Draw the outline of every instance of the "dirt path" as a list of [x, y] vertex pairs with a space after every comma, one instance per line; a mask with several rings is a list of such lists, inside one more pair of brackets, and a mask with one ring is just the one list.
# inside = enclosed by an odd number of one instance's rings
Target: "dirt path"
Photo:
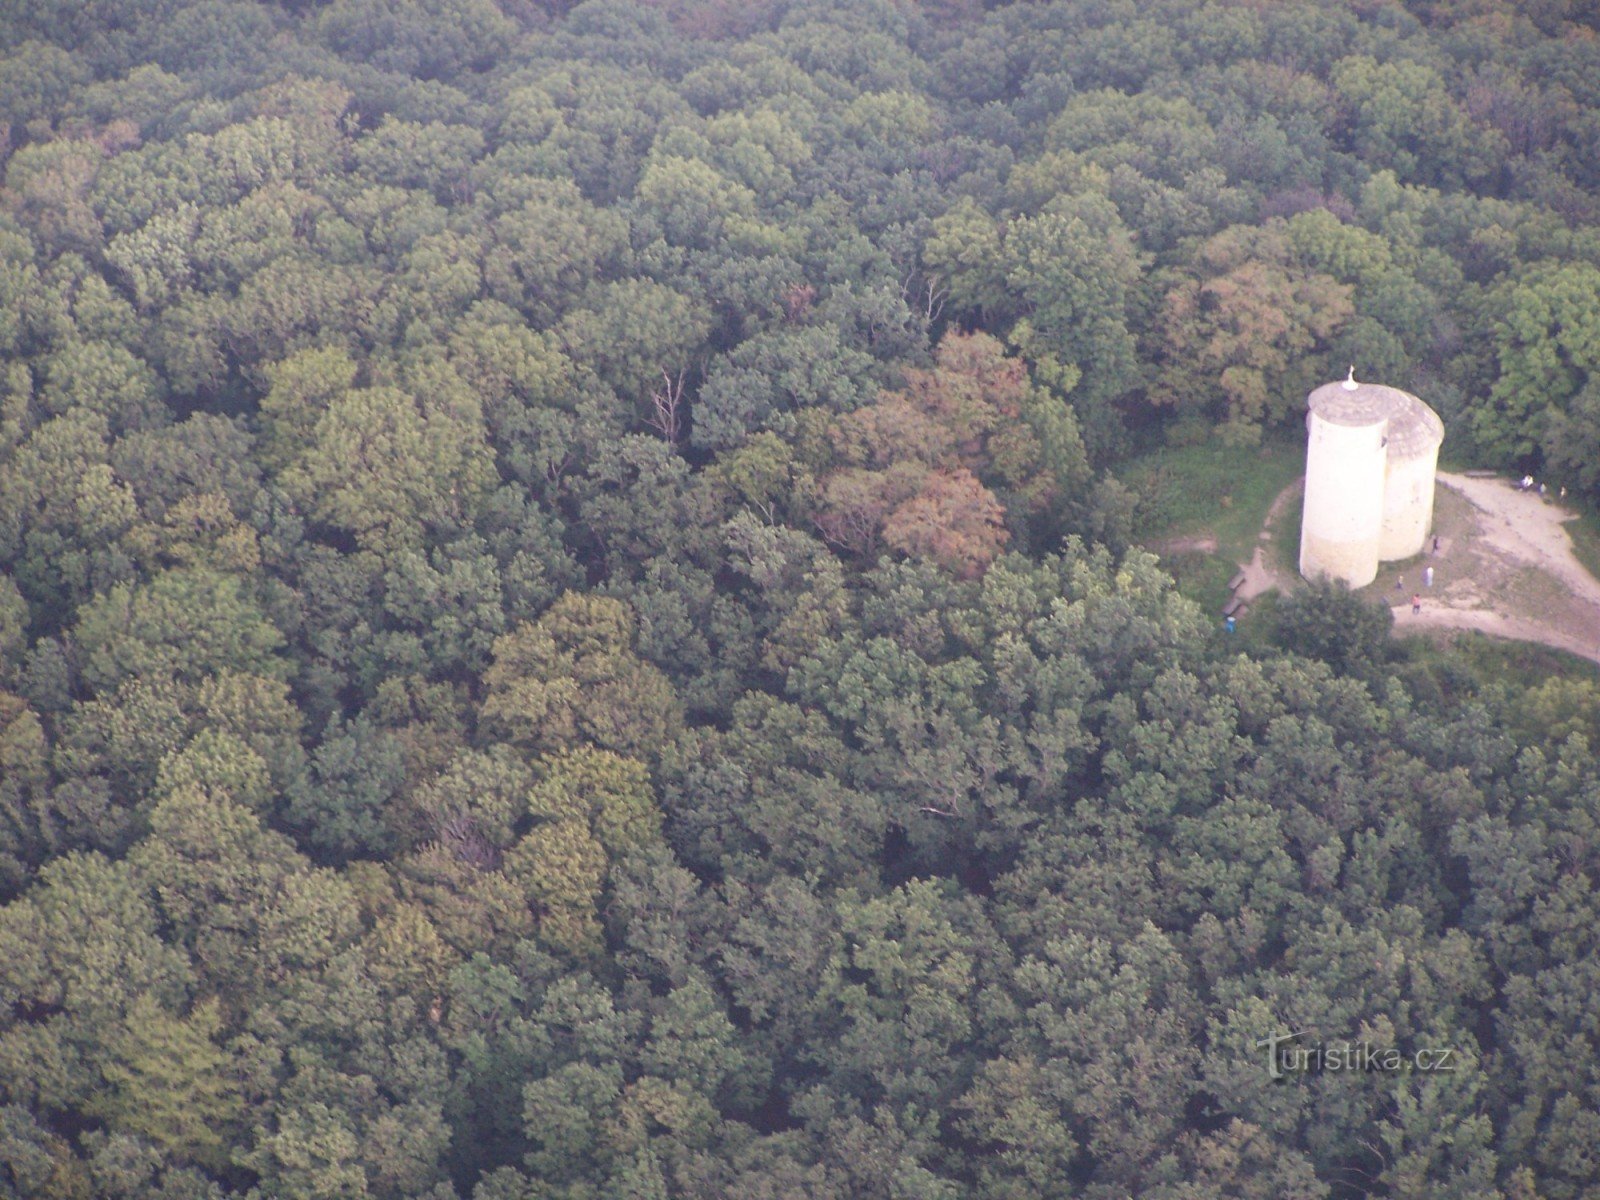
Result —
[[[1436, 524], [1441, 534], [1441, 552], [1415, 563], [1393, 606], [1396, 630], [1470, 628], [1496, 636], [1539, 642], [1600, 662], [1600, 583], [1576, 560], [1564, 523], [1576, 515], [1559, 505], [1519, 491], [1502, 479], [1485, 479], [1440, 472]], [[1420, 573], [1429, 563], [1436, 566], [1435, 588], [1423, 587]], [[1387, 585], [1386, 577], [1400, 578], [1407, 568], [1387, 569], [1374, 586]], [[1408, 596], [1423, 594], [1422, 613], [1412, 614]]]
[[1285, 576], [1274, 563], [1271, 549], [1272, 541], [1281, 534], [1277, 527], [1284, 512], [1303, 492], [1305, 478], [1301, 477], [1279, 494], [1274, 500], [1266, 516], [1250, 562], [1241, 566], [1246, 579], [1234, 593], [1238, 598], [1248, 601], [1270, 590], [1287, 591], [1294, 586], [1294, 580]]
[[1395, 633], [1403, 635], [1414, 631], [1470, 629], [1501, 638], [1545, 644], [1600, 663], [1600, 645], [1593, 636], [1587, 639], [1555, 629], [1545, 622], [1514, 618], [1486, 609], [1460, 609], [1425, 603], [1422, 614], [1413, 614], [1407, 604], [1393, 607]]
[[1198, 535], [1174, 537], [1144, 544], [1146, 549], [1160, 556], [1167, 556], [1188, 553], [1199, 553], [1208, 554], [1215, 553], [1218, 548], [1218, 541], [1214, 535], [1207, 533]]
[[[1542, 643], [1600, 663], [1600, 584], [1576, 559], [1564, 524], [1576, 514], [1533, 493], [1518, 492], [1507, 480], [1439, 472], [1434, 524], [1440, 547], [1404, 564], [1385, 564], [1367, 593], [1390, 599], [1397, 634], [1466, 629], [1504, 638]], [[1278, 495], [1265, 519], [1252, 559], [1241, 568], [1246, 578], [1235, 594], [1246, 601], [1270, 590], [1289, 591], [1299, 585], [1299, 576], [1280, 567], [1271, 548], [1276, 537], [1298, 538], [1298, 530], [1280, 528], [1282, 516], [1304, 489], [1302, 478]], [[1409, 600], [1414, 593], [1423, 596], [1422, 612], [1413, 614]], [[1424, 570], [1434, 567], [1434, 586], [1426, 586]]]

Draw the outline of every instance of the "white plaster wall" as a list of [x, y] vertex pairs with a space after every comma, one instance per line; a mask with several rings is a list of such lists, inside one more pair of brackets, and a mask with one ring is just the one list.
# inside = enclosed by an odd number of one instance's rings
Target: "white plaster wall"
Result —
[[1377, 576], [1385, 491], [1384, 421], [1361, 427], [1334, 425], [1313, 413], [1309, 415], [1306, 482], [1299, 566], [1305, 578], [1329, 577], [1343, 580], [1351, 587], [1365, 586]]
[[1381, 561], [1392, 561], [1410, 557], [1422, 551], [1431, 528], [1438, 449], [1437, 444], [1425, 452], [1405, 458], [1389, 457], [1384, 492], [1384, 509], [1378, 552]]

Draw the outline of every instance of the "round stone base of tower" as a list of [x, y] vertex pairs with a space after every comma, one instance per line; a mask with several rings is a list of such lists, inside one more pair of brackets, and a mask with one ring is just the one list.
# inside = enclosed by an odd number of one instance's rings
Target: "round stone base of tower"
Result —
[[1379, 560], [1387, 562], [1412, 557], [1423, 550], [1432, 527], [1437, 460], [1443, 434], [1442, 420], [1431, 409], [1414, 396], [1400, 392], [1414, 408], [1403, 418], [1389, 421], [1383, 521], [1379, 545]]
[[1314, 409], [1308, 416], [1308, 448], [1299, 563], [1301, 574], [1310, 579], [1335, 578], [1354, 588], [1370, 584], [1377, 574], [1385, 474], [1384, 421], [1380, 419], [1362, 423], [1326, 419]]

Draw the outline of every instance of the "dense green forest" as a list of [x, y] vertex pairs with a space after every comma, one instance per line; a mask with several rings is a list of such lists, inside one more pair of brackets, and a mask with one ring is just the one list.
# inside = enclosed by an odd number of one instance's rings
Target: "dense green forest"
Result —
[[[1123, 468], [1142, 449], [1220, 441], [1243, 452], [1300, 421], [1306, 391], [1352, 364], [1435, 405], [1457, 458], [1544, 476], [1600, 501], [1600, 11], [1592, 0], [590, 0], [5, 0], [0, 29], [0, 1194], [44, 1200], [599, 1200], [1580, 1199], [1600, 1188], [1600, 688], [1552, 658], [1395, 647], [1388, 613], [1344, 592], [1309, 588], [1229, 637], [1138, 546], [1140, 526], [1167, 498]], [[1263, 1037], [1450, 1053], [1451, 1070], [1272, 1071]]]

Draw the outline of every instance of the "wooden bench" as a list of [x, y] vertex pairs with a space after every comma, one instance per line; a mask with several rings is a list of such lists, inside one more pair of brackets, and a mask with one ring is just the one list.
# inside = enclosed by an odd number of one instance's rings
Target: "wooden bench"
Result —
[[1237, 590], [1245, 581], [1248, 575], [1242, 570], [1232, 577], [1227, 586], [1231, 590]]
[[1235, 597], [1225, 604], [1222, 610], [1224, 616], [1236, 616], [1241, 615], [1245, 603], [1242, 599]]

